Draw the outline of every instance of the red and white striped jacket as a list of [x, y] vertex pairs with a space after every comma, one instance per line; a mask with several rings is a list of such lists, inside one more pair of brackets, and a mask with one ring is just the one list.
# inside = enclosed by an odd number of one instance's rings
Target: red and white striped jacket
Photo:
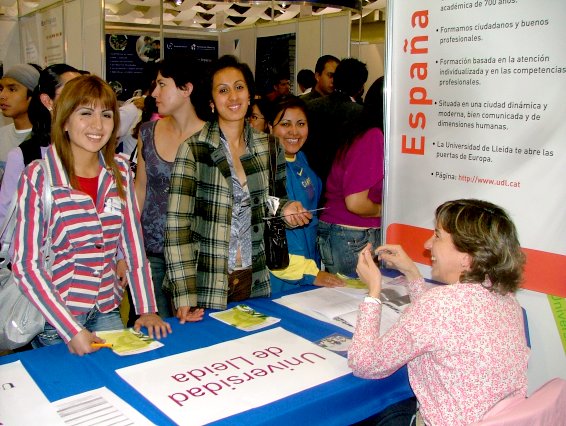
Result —
[[[156, 302], [148, 263], [145, 254], [138, 209], [134, 191], [131, 171], [123, 158], [116, 156], [126, 194], [126, 200], [119, 199], [115, 178], [100, 154], [101, 171], [99, 176], [96, 207], [91, 197], [80, 191], [72, 188], [54, 147], [50, 147], [45, 156], [53, 200], [48, 229], [43, 216], [44, 170], [38, 162], [33, 162], [23, 173], [18, 184], [18, 201], [14, 242], [13, 271], [16, 282], [66, 342], [83, 329], [73, 316], [87, 313], [96, 305], [101, 313], [109, 312], [119, 306], [124, 291], [117, 278], [116, 271], [116, 255], [119, 246], [128, 265], [128, 280], [137, 314], [156, 312]], [[53, 261], [51, 273], [40, 249], [44, 243], [48, 230], [51, 232]]]

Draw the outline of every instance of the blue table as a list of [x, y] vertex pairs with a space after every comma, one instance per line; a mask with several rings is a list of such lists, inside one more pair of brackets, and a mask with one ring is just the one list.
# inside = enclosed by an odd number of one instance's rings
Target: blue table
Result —
[[[156, 350], [133, 356], [119, 356], [107, 349], [81, 357], [71, 355], [64, 344], [0, 357], [0, 365], [20, 360], [49, 400], [53, 401], [104, 386], [115, 393], [157, 425], [173, 425], [173, 422], [115, 373], [116, 369], [208, 346], [249, 335], [249, 333], [224, 324], [206, 315], [202, 322], [180, 325], [176, 319], [168, 319], [174, 332], [162, 341], [166, 345]], [[217, 421], [214, 425], [286, 425], [299, 423], [313, 425], [347, 425], [364, 419], [393, 403], [413, 396], [408, 381], [406, 367], [389, 377], [379, 380], [363, 380], [350, 374], [266, 405]], [[345, 330], [301, 314], [265, 298], [246, 300], [248, 305], [261, 312], [282, 319], [274, 327], [281, 327], [312, 342], [337, 332], [348, 334]]]

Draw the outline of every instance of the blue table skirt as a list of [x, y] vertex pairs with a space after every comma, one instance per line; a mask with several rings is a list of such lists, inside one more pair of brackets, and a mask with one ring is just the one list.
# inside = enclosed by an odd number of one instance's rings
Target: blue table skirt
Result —
[[[12, 362], [19, 359], [50, 401], [59, 399], [104, 386], [111, 390], [157, 425], [173, 425], [173, 422], [115, 373], [116, 369], [208, 346], [249, 335], [250, 334], [219, 322], [206, 314], [202, 322], [180, 325], [174, 317], [169, 320], [174, 333], [162, 340], [165, 346], [156, 350], [133, 356], [119, 356], [106, 349], [81, 357], [70, 354], [65, 344], [8, 355], [0, 358], [0, 364]], [[286, 425], [297, 423], [315, 425], [347, 425], [364, 419], [393, 403], [414, 396], [410, 388], [405, 366], [390, 377], [379, 380], [367, 380], [348, 375], [263, 406], [217, 421], [215, 425]], [[333, 325], [316, 320], [264, 298], [247, 300], [248, 305], [265, 314], [281, 318], [280, 322], [271, 327], [282, 327], [313, 342], [336, 332], [349, 333]]]

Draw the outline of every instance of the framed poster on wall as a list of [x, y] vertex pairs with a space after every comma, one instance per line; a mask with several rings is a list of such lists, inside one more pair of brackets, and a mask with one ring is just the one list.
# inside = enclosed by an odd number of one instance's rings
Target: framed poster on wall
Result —
[[[270, 92], [277, 76], [285, 76], [293, 82], [294, 80], [296, 49], [296, 35], [293, 33], [257, 38], [255, 79], [256, 83], [256, 94], [264, 95]], [[290, 90], [293, 91], [293, 86]]]
[[150, 87], [151, 82], [155, 76], [155, 67], [160, 58], [162, 48], [165, 58], [175, 54], [187, 54], [203, 62], [210, 62], [218, 56], [218, 43], [214, 40], [202, 40], [165, 38], [163, 47], [160, 38], [154, 35], [106, 34], [106, 79], [116, 92], [120, 100], [127, 100], [135, 94], [142, 93]]

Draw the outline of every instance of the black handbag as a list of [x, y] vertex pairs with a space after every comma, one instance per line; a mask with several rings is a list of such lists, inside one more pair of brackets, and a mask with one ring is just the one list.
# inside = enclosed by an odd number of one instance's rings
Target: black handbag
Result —
[[[269, 270], [280, 270], [289, 267], [289, 256], [288, 245], [286, 237], [286, 226], [282, 218], [283, 217], [271, 216], [268, 215], [264, 220], [265, 224], [264, 231], [264, 242], [266, 258], [266, 265]], [[276, 140], [271, 134], [269, 137], [269, 194], [275, 194], [275, 171], [277, 167], [277, 155]]]

